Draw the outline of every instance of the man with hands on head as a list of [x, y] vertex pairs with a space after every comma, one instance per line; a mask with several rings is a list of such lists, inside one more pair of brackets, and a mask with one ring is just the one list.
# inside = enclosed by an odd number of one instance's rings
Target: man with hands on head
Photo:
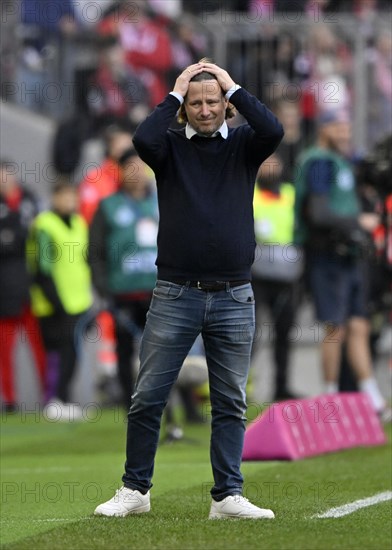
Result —
[[[259, 166], [277, 147], [283, 135], [282, 126], [269, 109], [235, 82], [225, 70], [205, 59], [188, 67], [178, 76], [173, 90], [137, 128], [133, 142], [140, 156], [155, 172], [160, 213], [157, 257], [158, 279], [154, 289], [140, 350], [140, 369], [128, 417], [126, 460], [122, 486], [113, 498], [97, 507], [94, 514], [108, 516], [121, 516], [150, 511], [150, 491], [162, 413], [181, 366], [197, 336], [201, 333], [204, 343], [209, 374], [212, 423], [210, 454], [214, 481], [209, 518], [274, 518], [273, 512], [253, 505], [242, 494], [243, 479], [240, 469], [245, 427], [246, 389], [255, 324], [254, 298], [250, 280], [255, 251], [253, 208], [254, 183]], [[235, 107], [248, 122], [236, 128], [228, 128], [226, 118], [233, 116]], [[185, 128], [173, 130], [170, 125], [177, 113], [180, 122], [187, 122]]]

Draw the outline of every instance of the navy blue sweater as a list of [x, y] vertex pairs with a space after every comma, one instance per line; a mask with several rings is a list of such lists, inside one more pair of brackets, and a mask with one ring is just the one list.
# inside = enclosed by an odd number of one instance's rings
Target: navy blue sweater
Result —
[[255, 245], [253, 209], [253, 197], [256, 174], [260, 165], [277, 147], [283, 136], [282, 126], [271, 112], [253, 96], [241, 87], [231, 96], [230, 101], [249, 123], [230, 129], [226, 140], [220, 135], [210, 138], [195, 136], [190, 140], [185, 136], [185, 129], [176, 130], [168, 129], [180, 105], [178, 99], [169, 94], [139, 126], [134, 137], [134, 144], [139, 156], [154, 170], [157, 183], [160, 217], [158, 239], [158, 278], [168, 280], [230, 281], [251, 279], [250, 269], [254, 259]]

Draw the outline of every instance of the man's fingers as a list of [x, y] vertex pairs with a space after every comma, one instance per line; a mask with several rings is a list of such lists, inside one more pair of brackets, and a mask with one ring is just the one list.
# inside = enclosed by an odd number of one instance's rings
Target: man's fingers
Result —
[[208, 63], [202, 63], [203, 68], [210, 69], [210, 70], [215, 72], [219, 71], [223, 71], [223, 69], [217, 65], [216, 64]]
[[202, 71], [204, 70], [202, 65], [199, 63], [188, 66], [185, 68], [181, 74], [177, 78], [173, 90], [174, 92], [178, 93], [184, 97], [187, 94], [189, 85], [192, 78]]
[[201, 70], [202, 66], [202, 65], [198, 63], [199, 64], [195, 64], [188, 67], [182, 72], [186, 73], [191, 74]]
[[223, 69], [220, 67], [214, 64], [208, 63], [204, 63], [206, 64], [202, 64], [203, 70], [207, 70], [206, 71], [219, 77], [220, 76], [224, 78], [230, 77], [229, 76], [228, 72]]

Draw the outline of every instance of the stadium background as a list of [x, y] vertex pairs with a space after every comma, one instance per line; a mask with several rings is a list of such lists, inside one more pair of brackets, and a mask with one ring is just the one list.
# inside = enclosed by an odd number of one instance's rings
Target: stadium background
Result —
[[[201, 444], [198, 448], [185, 441], [174, 448], [166, 447], [160, 452], [156, 475], [156, 511], [150, 519], [124, 524], [89, 522], [99, 487], [109, 498], [123, 459], [123, 426], [110, 410], [100, 422], [71, 427], [37, 421], [39, 394], [25, 339], [21, 334], [17, 359], [17, 390], [24, 409], [23, 417], [2, 419], [2, 488], [10, 491], [2, 494], [2, 542], [12, 548], [112, 548], [133, 547], [178, 548], [236, 548], [242, 545], [252, 548], [390, 548], [389, 509], [383, 504], [370, 518], [365, 513], [349, 516], [347, 521], [311, 525], [306, 519], [312, 513], [390, 488], [390, 449], [358, 449], [295, 464], [249, 464], [244, 467], [252, 499], [254, 487], [264, 489], [265, 504], [275, 507], [279, 520], [260, 534], [255, 526], [207, 526], [204, 519], [208, 505], [204, 490], [210, 479], [208, 460], [208, 427], [191, 427], [185, 435]], [[355, 155], [367, 155], [381, 137], [392, 133], [388, 84], [384, 89], [375, 75], [382, 35], [386, 66], [392, 68], [391, 23], [390, 1], [344, 1], [317, 2], [275, 0], [153, 0], [141, 2], [128, 1], [128, 15], [134, 17], [142, 7], [149, 7], [148, 16], [171, 32], [182, 20], [191, 28], [198, 54], [211, 56], [217, 63], [228, 68], [237, 81], [268, 103], [281, 98], [301, 101], [304, 140], [312, 141], [316, 111], [327, 100], [347, 101], [353, 117]], [[92, 106], [87, 102], [89, 81], [98, 66], [100, 38], [96, 28], [107, 10], [115, 10], [126, 3], [106, 0], [52, 1], [53, 5], [75, 6], [75, 33], [46, 33], [45, 76], [38, 72], [28, 84], [24, 76], [26, 48], [39, 30], [22, 22], [22, 0], [4, 0], [1, 4], [0, 50], [1, 102], [0, 154], [13, 161], [18, 177], [45, 202], [56, 175], [53, 165], [53, 145], [60, 126], [67, 121], [80, 121]], [[291, 377], [293, 390], [304, 395], [315, 395], [323, 389], [319, 364], [319, 327], [314, 321], [311, 303], [303, 302], [294, 327]], [[260, 336], [264, 343], [254, 361], [263, 368], [253, 369], [254, 413], [271, 398], [272, 372], [268, 318]], [[91, 334], [83, 340], [81, 363], [75, 383], [74, 399], [84, 405], [95, 401], [95, 336]], [[387, 399], [392, 399], [390, 362], [392, 334], [390, 325], [385, 325], [379, 342], [376, 375]], [[87, 168], [101, 161], [103, 153], [102, 140], [92, 131], [81, 144], [80, 157], [71, 177], [76, 185]], [[179, 67], [172, 67], [163, 73], [168, 90]], [[266, 491], [269, 482], [278, 484], [276, 498]], [[178, 486], [174, 491], [170, 474], [175, 463]], [[326, 40], [326, 52], [317, 56], [321, 36]], [[29, 4], [39, 12], [47, 1], [35, 1]], [[311, 74], [310, 67], [320, 65], [323, 74]], [[70, 482], [75, 488], [75, 499], [70, 499]], [[184, 496], [179, 507], [178, 496]]]

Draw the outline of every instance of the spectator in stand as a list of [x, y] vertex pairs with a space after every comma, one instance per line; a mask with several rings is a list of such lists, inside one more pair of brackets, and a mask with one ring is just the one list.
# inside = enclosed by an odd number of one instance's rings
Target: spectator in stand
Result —
[[44, 398], [45, 386], [45, 353], [38, 323], [31, 310], [29, 291], [31, 281], [27, 271], [25, 249], [28, 228], [38, 211], [38, 205], [36, 199], [32, 193], [20, 185], [15, 176], [16, 163], [1, 159], [0, 164], [0, 378], [3, 407], [6, 412], [14, 412], [17, 408], [17, 401], [14, 383], [14, 361], [15, 347], [20, 329], [24, 329], [28, 338], [34, 358], [41, 392]]
[[330, 0], [307, 0], [303, 3], [305, 4], [304, 9], [308, 16], [313, 20], [318, 22], [328, 10], [328, 9], [333, 2]]
[[329, 24], [319, 24], [310, 26], [308, 41], [306, 48], [306, 52], [302, 52], [297, 61], [304, 69], [304, 78], [302, 85], [301, 105], [303, 120], [303, 134], [308, 145], [314, 144], [317, 118], [322, 111], [330, 111], [334, 109], [342, 110], [351, 108], [351, 73], [353, 65], [351, 52], [345, 43], [340, 40]]
[[296, 242], [305, 247], [309, 283], [315, 306], [317, 318], [325, 327], [325, 336], [321, 343], [321, 355], [326, 393], [338, 392], [338, 379], [343, 344], [346, 343], [347, 357], [358, 381], [359, 390], [367, 393], [374, 408], [384, 420], [391, 420], [391, 414], [381, 393], [373, 373], [369, 341], [369, 326], [367, 306], [367, 284], [363, 267], [363, 245], [366, 241], [365, 235], [374, 231], [380, 222], [378, 214], [361, 212], [352, 165], [349, 160], [351, 145], [351, 124], [347, 112], [336, 110], [324, 113], [319, 117], [318, 138], [315, 146], [305, 151], [300, 158], [296, 175]]
[[[246, 11], [247, 8], [245, 0], [226, 0], [223, 5], [222, 0], [212, 0], [208, 1], [208, 3], [197, 0], [182, 0], [182, 5], [185, 12], [191, 13], [197, 15], [203, 13], [208, 16], [208, 14], [215, 12], [220, 13], [223, 11], [228, 13], [236, 11]], [[253, 2], [256, 0], [248, 0]]]
[[372, 52], [370, 60], [371, 76], [369, 79], [369, 95], [372, 99], [369, 109], [369, 129], [370, 147], [374, 146], [375, 144], [387, 135], [392, 134], [392, 34], [390, 29], [384, 28], [376, 38], [376, 42]]
[[376, 32], [376, 25], [375, 25], [378, 15], [378, 0], [355, 0], [350, 2], [351, 5], [347, 11], [352, 11], [357, 21], [356, 22], [358, 26], [358, 31], [365, 37], [367, 44], [372, 45], [374, 42]]
[[172, 67], [172, 54], [170, 38], [168, 31], [149, 15], [148, 6], [145, 2], [134, 0], [120, 5], [117, 10], [104, 17], [97, 27], [98, 32], [103, 35], [111, 35], [117, 37], [125, 53], [127, 63], [129, 67], [140, 79], [148, 90], [151, 108], [161, 101], [168, 91], [168, 85], [166, 81], [166, 72]]
[[273, 111], [281, 122], [283, 126], [285, 133], [277, 151], [283, 171], [281, 175], [281, 180], [285, 182], [293, 182], [295, 165], [297, 159], [303, 147], [303, 138], [301, 126], [301, 118], [299, 101], [287, 99], [281, 99], [276, 102]]
[[102, 40], [98, 68], [92, 79], [92, 85], [91, 90], [87, 97], [90, 112], [95, 121], [94, 127], [98, 130], [113, 123], [126, 123], [129, 119], [130, 126], [135, 127], [149, 112], [148, 106], [150, 102], [148, 92], [141, 80], [132, 70], [126, 62], [124, 50], [115, 37], [110, 36]]
[[192, 20], [192, 19], [185, 15], [180, 18], [173, 20], [170, 25], [171, 35], [172, 59], [173, 59], [172, 68], [170, 73], [169, 80], [174, 82], [179, 69], [186, 65], [190, 65], [203, 56], [206, 46], [206, 37], [200, 33], [196, 32]]
[[[17, 99], [20, 104], [31, 109], [48, 112], [55, 115], [64, 114], [65, 103], [65, 93], [62, 93], [57, 101], [46, 101], [44, 86], [50, 82], [55, 82], [57, 86], [67, 85], [73, 80], [72, 47], [71, 40], [66, 45], [64, 38], [75, 36], [83, 22], [75, 17], [75, 11], [74, 0], [21, 0], [20, 5], [20, 13], [21, 25], [19, 30], [22, 40], [22, 45], [17, 74], [20, 93], [17, 94]], [[59, 54], [61, 43], [62, 69], [61, 74], [55, 74], [53, 70], [55, 57]]]
[[294, 14], [299, 15], [304, 12], [310, 15], [323, 13], [331, 4], [331, 0], [249, 0], [249, 9], [254, 11], [256, 9], [265, 11], [268, 14], [274, 11], [279, 14], [283, 13], [287, 13], [294, 18]]
[[[125, 409], [129, 409], [134, 383], [134, 361], [135, 343], [143, 330], [149, 305], [156, 279], [156, 270], [155, 261], [157, 252], [156, 243], [158, 223], [158, 211], [156, 193], [152, 191], [147, 172], [147, 168], [134, 149], [129, 149], [118, 159], [121, 170], [121, 184], [119, 190], [101, 201], [91, 223], [89, 246], [89, 263], [91, 268], [93, 283], [98, 293], [114, 314], [118, 361], [117, 366]], [[118, 254], [112, 253], [116, 249]]]
[[124, 152], [132, 146], [132, 137], [130, 133], [118, 126], [112, 125], [107, 128], [104, 134], [105, 152], [105, 158], [100, 166], [92, 168], [81, 182], [79, 186], [79, 208], [80, 214], [84, 217], [88, 224], [90, 223], [101, 199], [117, 191], [119, 187], [120, 171], [118, 160]]
[[[289, 83], [296, 82], [299, 76], [297, 72], [296, 60], [299, 50], [299, 43], [297, 37], [291, 33], [286, 31], [287, 32], [280, 32], [274, 37], [272, 42], [273, 50], [273, 65], [275, 80], [281, 79], [286, 81]], [[285, 89], [285, 95], [287, 95], [287, 89]]]
[[271, 19], [276, 9], [276, 4], [277, 0], [248, 0], [245, 2], [246, 6], [246, 11], [253, 17], [259, 18], [263, 21], [267, 21]]
[[[294, 212], [295, 190], [293, 184], [282, 179], [283, 163], [275, 152], [260, 167], [257, 177], [254, 201], [255, 234], [258, 250], [252, 270], [252, 280], [255, 297], [256, 311], [256, 319], [259, 319], [264, 306], [268, 306], [273, 326], [273, 339], [274, 377], [275, 381], [273, 399], [280, 400], [296, 398], [288, 387], [288, 371], [290, 356], [290, 330], [294, 323], [297, 295], [296, 290], [299, 279], [302, 273], [302, 258], [293, 245], [294, 231]], [[253, 348], [253, 356], [258, 346], [258, 343], [256, 339]]]
[[57, 355], [59, 362], [59, 371], [54, 396], [47, 404], [44, 411], [48, 420], [70, 421], [80, 419], [82, 415], [80, 406], [70, 402], [71, 384], [74, 377], [77, 359], [76, 350], [76, 328], [81, 317], [92, 306], [92, 298], [90, 286], [90, 272], [85, 256], [88, 240], [88, 231], [86, 221], [77, 212], [77, 193], [73, 185], [67, 182], [58, 182], [54, 188], [52, 195], [52, 209], [39, 214], [31, 225], [27, 250], [27, 258], [34, 281], [31, 292], [33, 313], [39, 318], [44, 342], [48, 354]]
[[317, 111], [346, 110], [350, 107], [350, 87], [351, 73], [353, 65], [352, 60], [352, 55], [347, 46], [333, 31], [329, 25], [315, 25], [310, 32], [309, 43], [309, 47], [311, 62], [311, 82], [310, 86], [314, 88]]
[[163, 3], [162, 0], [146, 0], [150, 8], [155, 15], [162, 18], [164, 20], [175, 20], [181, 17], [182, 11], [182, 0], [165, 0]]

